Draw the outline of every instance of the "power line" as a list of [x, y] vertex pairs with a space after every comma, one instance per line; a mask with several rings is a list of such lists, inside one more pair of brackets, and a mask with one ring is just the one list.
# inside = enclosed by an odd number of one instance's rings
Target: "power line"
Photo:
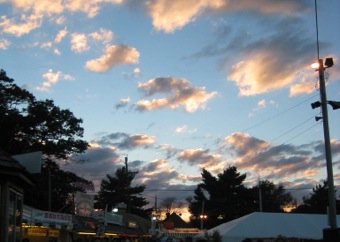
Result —
[[277, 118], [287, 112], [305, 103], [318, 96], [318, 94], [315, 95], [293, 106], [287, 109], [286, 109], [281, 112], [266, 119], [258, 123], [243, 130], [242, 132], [245, 132], [261, 125], [268, 122], [273, 119]]

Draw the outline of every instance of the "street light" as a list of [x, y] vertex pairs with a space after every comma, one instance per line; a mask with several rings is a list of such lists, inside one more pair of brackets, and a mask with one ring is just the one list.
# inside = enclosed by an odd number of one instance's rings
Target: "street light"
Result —
[[326, 58], [325, 67], [323, 64], [323, 60], [321, 59], [318, 60], [318, 66], [317, 70], [319, 75], [320, 93], [320, 102], [316, 102], [311, 105], [313, 109], [321, 106], [323, 123], [324, 134], [325, 150], [327, 171], [328, 191], [329, 210], [328, 214], [330, 229], [323, 229], [324, 235], [324, 242], [339, 241], [340, 235], [338, 227], [337, 229], [336, 210], [335, 192], [334, 185], [333, 174], [332, 159], [330, 142], [329, 129], [328, 118], [327, 101], [324, 72], [326, 68], [333, 67], [334, 63], [332, 58]]
[[209, 217], [207, 215], [203, 214], [200, 215], [201, 225], [201, 230], [203, 230], [203, 220], [205, 220]]

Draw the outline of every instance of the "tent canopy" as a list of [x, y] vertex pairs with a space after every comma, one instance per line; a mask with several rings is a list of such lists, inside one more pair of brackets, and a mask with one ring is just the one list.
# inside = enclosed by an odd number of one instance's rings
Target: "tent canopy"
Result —
[[[254, 212], [254, 213], [241, 217], [237, 219], [220, 225], [207, 231], [211, 235], [214, 231], [218, 231], [222, 237], [222, 242], [239, 242], [246, 238], [275, 238], [280, 235], [289, 238], [312, 239], [322, 239], [323, 235], [323, 229], [329, 228], [328, 221], [328, 216], [323, 214], [302, 214], [280, 213], [266, 213]], [[340, 223], [340, 216], [337, 216], [337, 222]]]

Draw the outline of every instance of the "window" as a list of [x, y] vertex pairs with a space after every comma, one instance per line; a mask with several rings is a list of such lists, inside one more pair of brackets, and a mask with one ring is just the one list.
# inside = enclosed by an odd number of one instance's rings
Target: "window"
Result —
[[8, 221], [8, 242], [12, 242], [21, 241], [21, 235], [22, 217], [23, 199], [22, 194], [19, 193], [14, 191], [15, 190], [10, 190], [9, 199]]

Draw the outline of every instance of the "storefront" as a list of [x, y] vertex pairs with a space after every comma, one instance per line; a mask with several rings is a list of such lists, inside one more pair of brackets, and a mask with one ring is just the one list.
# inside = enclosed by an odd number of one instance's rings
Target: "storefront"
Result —
[[74, 231], [73, 235], [74, 241], [79, 242], [119, 242], [123, 241], [136, 242], [148, 241], [151, 236], [148, 232], [150, 228], [149, 221], [134, 215], [129, 214], [125, 213], [124, 215], [111, 214], [109, 213], [104, 216], [104, 212], [101, 216], [100, 213], [91, 213], [95, 217], [81, 216], [74, 216]]
[[30, 175], [27, 171], [24, 166], [20, 165], [19, 162], [12, 158], [6, 153], [0, 149], [0, 242], [16, 242], [22, 240], [22, 218], [24, 194], [24, 190], [25, 188], [34, 186], [34, 183]]
[[46, 211], [38, 210], [24, 205], [23, 213], [22, 238], [30, 242], [66, 242], [71, 241], [72, 236], [73, 224], [73, 216], [70, 214], [57, 213]]

